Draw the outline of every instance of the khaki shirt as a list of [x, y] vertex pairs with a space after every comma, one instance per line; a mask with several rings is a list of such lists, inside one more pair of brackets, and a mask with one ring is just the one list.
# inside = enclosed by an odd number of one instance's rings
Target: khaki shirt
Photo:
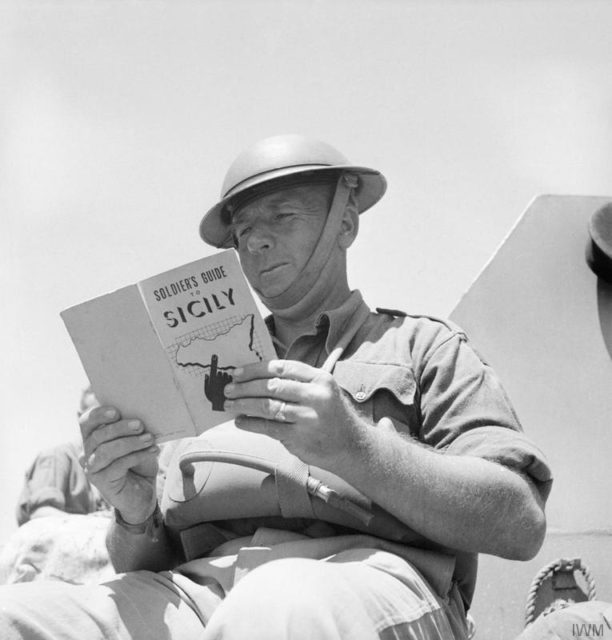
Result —
[[[347, 343], [332, 372], [338, 384], [347, 394], [359, 416], [374, 428], [383, 417], [389, 418], [397, 431], [447, 454], [478, 456], [529, 475], [545, 500], [553, 479], [542, 452], [523, 434], [516, 415], [496, 375], [472, 348], [465, 334], [458, 327], [434, 318], [381, 310], [370, 312], [358, 291], [354, 291], [341, 307], [319, 316], [311, 333], [301, 336], [287, 347], [276, 342], [278, 357], [302, 361], [313, 366], [322, 366], [339, 343]], [[389, 551], [407, 560], [422, 573], [434, 590], [442, 597], [446, 597], [453, 585], [457, 587], [466, 606], [470, 604], [476, 580], [476, 555], [445, 548], [415, 532], [405, 545], [358, 533], [351, 536], [328, 527], [313, 538], [308, 531], [282, 530], [277, 519], [272, 523], [260, 518], [248, 521], [228, 521], [221, 523], [239, 537], [217, 548], [210, 556], [182, 565], [181, 571], [214, 577], [227, 589], [248, 570], [272, 559], [287, 557], [325, 558], [343, 550], [361, 548]], [[273, 319], [268, 317], [267, 323], [274, 336]]]

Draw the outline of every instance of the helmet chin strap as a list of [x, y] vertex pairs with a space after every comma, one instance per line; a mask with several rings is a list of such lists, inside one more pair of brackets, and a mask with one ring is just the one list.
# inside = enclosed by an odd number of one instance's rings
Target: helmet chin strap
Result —
[[340, 175], [326, 221], [318, 240], [309, 258], [296, 278], [283, 292], [275, 296], [267, 297], [258, 292], [262, 301], [270, 311], [290, 312], [292, 308], [301, 305], [308, 306], [309, 298], [315, 298], [325, 276], [326, 267], [333, 253], [333, 248], [337, 241], [337, 236], [340, 229], [345, 209], [352, 191], [358, 184], [358, 178], [350, 173]]

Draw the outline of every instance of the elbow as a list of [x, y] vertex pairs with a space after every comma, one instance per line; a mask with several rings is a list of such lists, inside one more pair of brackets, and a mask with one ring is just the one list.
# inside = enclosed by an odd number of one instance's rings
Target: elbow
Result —
[[527, 561], [533, 559], [539, 552], [543, 544], [545, 538], [547, 527], [546, 518], [543, 509], [538, 511], [538, 512], [531, 527], [529, 539], [524, 546], [524, 550], [518, 559], [520, 560]]
[[534, 558], [540, 550], [544, 541], [546, 533], [546, 517], [543, 509], [539, 508], [534, 508], [531, 513], [527, 514], [523, 513], [521, 517], [517, 519], [517, 527], [513, 529], [509, 542], [501, 556], [509, 560], [528, 561]]
[[524, 482], [518, 484], [515, 491], [507, 501], [506, 522], [512, 524], [507, 529], [505, 539], [505, 549], [499, 555], [507, 559], [521, 561], [528, 561], [533, 559], [541, 549], [545, 538], [547, 527], [546, 517], [544, 508], [545, 500], [529, 478], [523, 477]]

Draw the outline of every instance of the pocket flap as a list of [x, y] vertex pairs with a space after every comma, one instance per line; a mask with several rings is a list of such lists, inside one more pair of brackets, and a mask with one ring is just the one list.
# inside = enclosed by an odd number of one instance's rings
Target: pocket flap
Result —
[[416, 386], [414, 375], [411, 367], [402, 364], [384, 363], [376, 363], [346, 360], [337, 362], [333, 372], [333, 376], [341, 387], [351, 395], [356, 402], [363, 403], [370, 399], [375, 392], [380, 389], [385, 389], [392, 393], [399, 401], [406, 405], [413, 405]]

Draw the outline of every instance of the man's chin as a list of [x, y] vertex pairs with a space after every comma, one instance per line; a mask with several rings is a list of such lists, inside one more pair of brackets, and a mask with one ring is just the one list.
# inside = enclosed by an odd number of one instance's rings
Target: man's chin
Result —
[[262, 303], [271, 308], [275, 307], [275, 302], [280, 301], [282, 298], [283, 294], [287, 293], [291, 286], [291, 284], [284, 284], [278, 283], [278, 284], [263, 286], [254, 289]]

